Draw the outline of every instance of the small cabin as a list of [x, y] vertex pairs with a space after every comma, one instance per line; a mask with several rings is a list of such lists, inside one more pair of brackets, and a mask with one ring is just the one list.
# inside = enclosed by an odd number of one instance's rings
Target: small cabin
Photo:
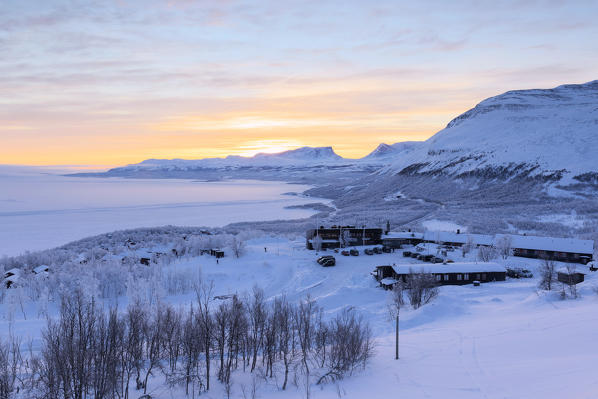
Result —
[[224, 251], [219, 249], [211, 249], [210, 251], [210, 255], [216, 257], [217, 259], [219, 258], [223, 258], [224, 256]]
[[573, 270], [562, 269], [557, 272], [557, 277], [558, 281], [564, 284], [571, 285], [575, 285], [584, 281], [584, 273]]
[[37, 275], [50, 272], [49, 271], [49, 266], [45, 265], [41, 265], [37, 267], [36, 266], [33, 270], [33, 273]]

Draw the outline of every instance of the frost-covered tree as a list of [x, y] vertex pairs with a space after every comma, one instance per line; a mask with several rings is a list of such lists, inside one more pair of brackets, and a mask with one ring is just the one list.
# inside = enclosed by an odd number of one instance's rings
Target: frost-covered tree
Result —
[[539, 268], [540, 280], [538, 285], [540, 289], [551, 291], [554, 287], [554, 284], [557, 280], [556, 271], [556, 265], [554, 261], [548, 259], [544, 259], [541, 264]]

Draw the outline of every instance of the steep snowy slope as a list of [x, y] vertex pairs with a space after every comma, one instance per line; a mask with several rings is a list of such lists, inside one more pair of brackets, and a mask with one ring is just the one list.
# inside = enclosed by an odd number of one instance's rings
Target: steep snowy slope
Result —
[[596, 179], [598, 168], [598, 80], [584, 84], [559, 86], [553, 89], [540, 89], [511, 91], [485, 100], [472, 109], [454, 119], [442, 130], [422, 144], [398, 159], [390, 167], [383, 169], [384, 173], [417, 174], [445, 174], [455, 176], [501, 177], [528, 176], [571, 183], [572, 179], [589, 181]]
[[404, 142], [399, 142], [391, 145], [382, 143], [374, 150], [368, 155], [361, 159], [361, 161], [366, 162], [384, 162], [396, 160], [400, 156], [411, 151], [416, 148], [424, 142], [417, 141], [408, 141]]

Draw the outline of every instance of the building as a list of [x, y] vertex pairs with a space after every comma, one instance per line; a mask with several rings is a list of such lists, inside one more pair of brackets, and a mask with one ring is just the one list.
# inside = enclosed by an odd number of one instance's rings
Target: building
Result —
[[375, 276], [384, 288], [390, 288], [396, 282], [406, 282], [411, 273], [421, 273], [432, 274], [439, 285], [461, 285], [470, 284], [476, 281], [483, 282], [502, 281], [506, 281], [506, 269], [502, 266], [496, 263], [451, 263], [447, 264], [408, 264], [376, 266]]
[[594, 240], [584, 240], [568, 238], [561, 238], [520, 235], [496, 235], [495, 241], [505, 236], [509, 239], [514, 256], [555, 260], [565, 262], [586, 264], [592, 260], [594, 249]]
[[585, 274], [574, 270], [562, 269], [557, 272], [557, 277], [558, 281], [568, 285], [575, 285], [584, 281]]
[[448, 245], [458, 247], [468, 244], [475, 246], [494, 246], [499, 248], [505, 245], [510, 245], [513, 256], [547, 259], [565, 262], [586, 264], [593, 259], [594, 247], [594, 241], [569, 238], [544, 237], [523, 235], [503, 234], [491, 235], [462, 233], [458, 230], [454, 232], [428, 231], [423, 233], [407, 232], [390, 232], [382, 237], [383, 243], [392, 248], [398, 248], [402, 245], [416, 245], [423, 242]]
[[321, 227], [308, 230], [306, 234], [306, 245], [307, 249], [313, 250], [318, 247], [321, 249], [330, 249], [354, 246], [369, 245], [377, 245], [382, 244], [382, 234], [383, 232], [381, 228], [358, 228], [354, 226], [332, 226], [328, 228]]
[[382, 244], [387, 247], [396, 249], [400, 248], [404, 245], [416, 245], [423, 242], [423, 233], [421, 233], [406, 231], [408, 232], [389, 232], [382, 236]]
[[458, 247], [468, 244], [476, 246], [492, 246], [494, 242], [493, 236], [480, 234], [469, 234], [461, 233], [459, 229], [455, 232], [431, 231], [427, 231], [422, 235], [425, 242], [448, 245]]

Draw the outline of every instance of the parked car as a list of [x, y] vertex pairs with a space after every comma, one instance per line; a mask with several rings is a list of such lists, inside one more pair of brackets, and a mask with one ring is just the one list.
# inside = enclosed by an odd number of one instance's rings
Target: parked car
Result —
[[374, 250], [370, 249], [365, 249], [364, 252], [367, 255], [374, 255]]
[[404, 251], [403, 253], [403, 257], [410, 257], [412, 253], [413, 252], [408, 251]]
[[323, 256], [317, 259], [317, 263], [324, 267], [335, 266], [335, 264], [336, 262], [334, 257], [329, 255], [325, 255], [327, 256]]
[[427, 254], [423, 256], [423, 260], [427, 262], [431, 262], [435, 257], [436, 256], [429, 254]]
[[419, 254], [416, 252], [412, 252], [410, 255], [411, 258], [418, 258]]
[[392, 248], [385, 246], [383, 246], [382, 249], [383, 252], [386, 253], [390, 253], [392, 252]]
[[525, 278], [532, 278], [533, 276], [532, 272], [527, 269], [521, 268], [507, 268], [507, 276], [511, 278], [518, 278], [516, 279]]
[[418, 254], [416, 258], [417, 260], [424, 261], [425, 255], [423, 254]]
[[351, 256], [359, 256], [359, 251], [356, 249], [352, 249], [349, 251]]
[[442, 263], [444, 262], [443, 258], [436, 257], [432, 257], [434, 258], [430, 261], [433, 263]]
[[373, 250], [375, 254], [382, 254], [383, 252], [382, 253], [382, 248], [380, 247], [374, 247]]
[[350, 252], [347, 250], [343, 250], [342, 252], [341, 250], [341, 255], [346, 256], [350, 256]]

